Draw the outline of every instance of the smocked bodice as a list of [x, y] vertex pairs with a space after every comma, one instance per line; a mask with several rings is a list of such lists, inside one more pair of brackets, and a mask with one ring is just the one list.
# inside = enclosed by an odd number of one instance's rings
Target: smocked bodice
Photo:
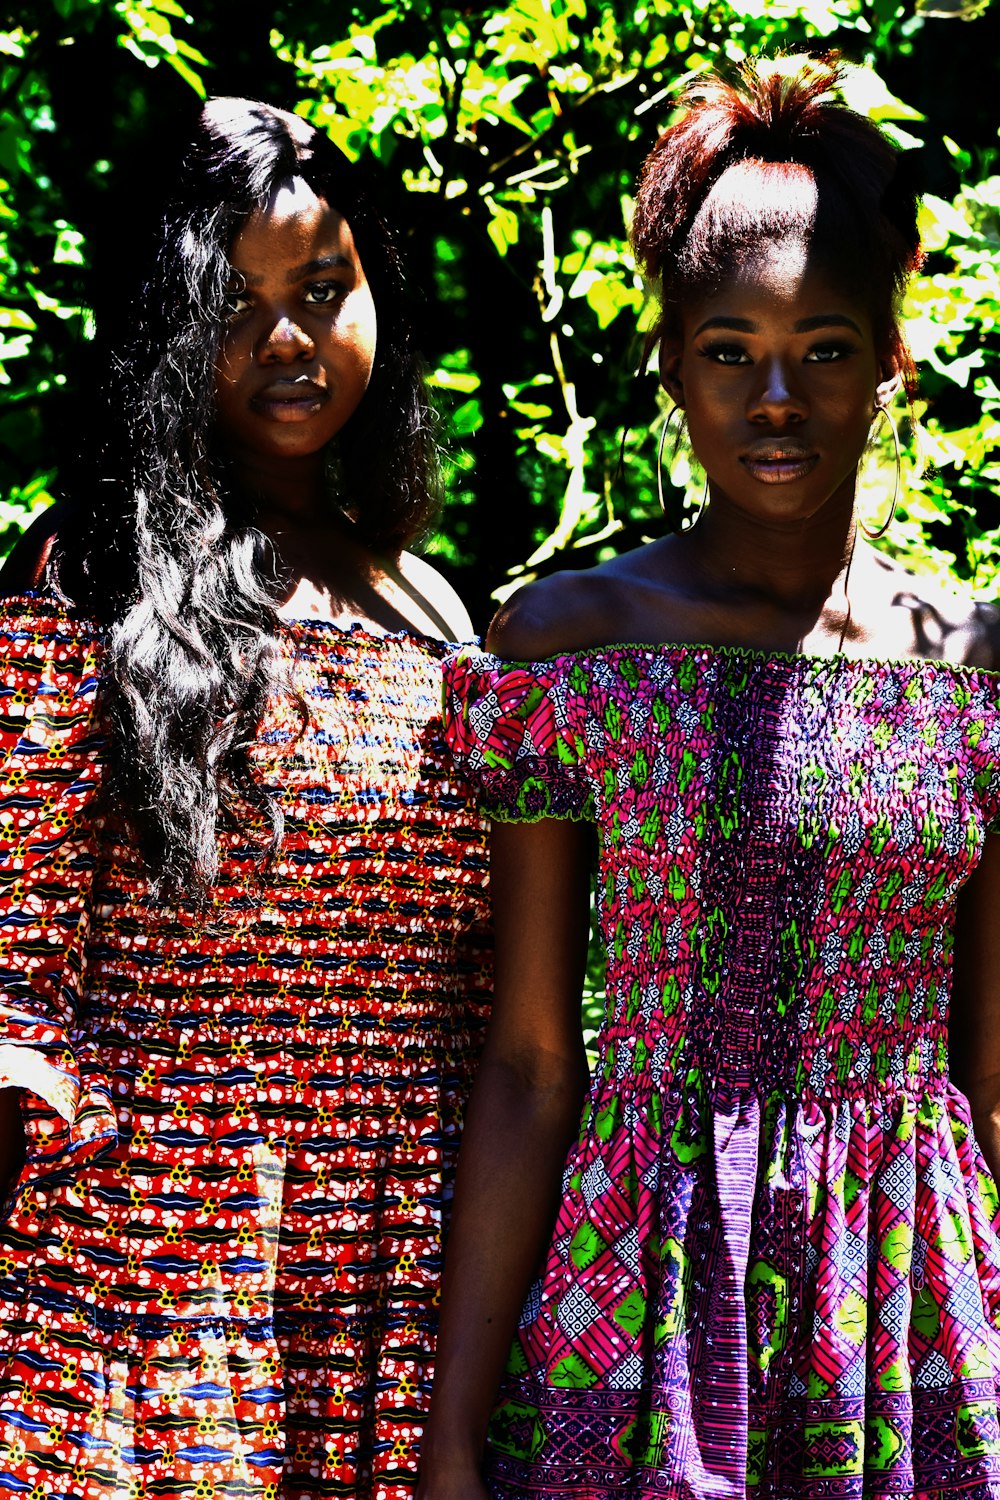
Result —
[[958, 891], [978, 859], [987, 830], [1000, 814], [1000, 677], [919, 660], [891, 664], [693, 648], [620, 647], [559, 660], [535, 670], [469, 659], [454, 666], [451, 734], [472, 774], [483, 781], [489, 810], [500, 817], [565, 812], [593, 817], [600, 832], [599, 911], [608, 960], [608, 1018], [601, 1040], [603, 1063], [626, 1092], [684, 1078], [689, 1067], [705, 1065], [720, 1089], [781, 1087], [821, 1098], [924, 1085], [944, 1075], [951, 966], [951, 919]]

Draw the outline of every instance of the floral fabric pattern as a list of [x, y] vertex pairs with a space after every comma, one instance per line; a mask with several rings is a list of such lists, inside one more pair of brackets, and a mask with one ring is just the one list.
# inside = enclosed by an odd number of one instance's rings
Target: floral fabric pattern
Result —
[[996, 1192], [971, 1130], [967, 1103], [946, 1075], [955, 901], [1000, 819], [1000, 675], [921, 660], [883, 663], [689, 647], [620, 646], [524, 665], [466, 653], [446, 665], [446, 734], [492, 817], [591, 816], [599, 831], [598, 907], [608, 966], [606, 1014], [578, 1141], [567, 1159], [563, 1202], [544, 1267], [526, 1305], [491, 1430], [490, 1482], [494, 1496], [668, 1497], [672, 1500], [884, 1500], [1000, 1497], [1000, 1257]]
[[157, 902], [99, 803], [102, 748], [97, 715], [101, 646], [88, 626], [39, 599], [12, 606], [0, 627], [0, 1084], [21, 1088], [29, 1157], [0, 1223], [0, 1493], [74, 1500], [343, 1498], [403, 1500], [415, 1491], [418, 1444], [432, 1373], [442, 1238], [463, 1107], [484, 1024], [490, 973], [483, 827], [469, 789], [456, 775], [441, 742], [440, 671], [445, 648], [417, 637], [371, 635], [319, 623], [289, 628], [293, 679], [310, 712], [302, 735], [294, 706], [274, 705], [255, 751], [259, 773], [280, 792], [287, 830], [279, 857], [263, 870], [247, 832], [223, 834], [221, 875], [206, 909]]

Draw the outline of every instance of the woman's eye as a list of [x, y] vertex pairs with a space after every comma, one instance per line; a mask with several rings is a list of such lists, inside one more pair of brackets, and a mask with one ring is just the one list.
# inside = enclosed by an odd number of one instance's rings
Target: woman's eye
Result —
[[834, 362], [844, 358], [853, 352], [853, 346], [842, 343], [824, 343], [811, 347], [806, 356], [806, 360], [812, 362]]
[[250, 300], [244, 292], [233, 291], [226, 294], [223, 306], [223, 317], [225, 322], [232, 322], [248, 310], [250, 306]]
[[743, 347], [732, 344], [717, 343], [707, 346], [703, 351], [705, 357], [717, 363], [730, 366], [751, 363], [749, 353]]
[[345, 289], [339, 282], [326, 281], [309, 284], [304, 291], [304, 300], [315, 305], [328, 305], [333, 302], [344, 293]]

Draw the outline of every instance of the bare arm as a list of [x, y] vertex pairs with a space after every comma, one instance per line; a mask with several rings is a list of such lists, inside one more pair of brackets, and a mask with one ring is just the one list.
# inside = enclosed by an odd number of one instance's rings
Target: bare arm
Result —
[[523, 1301], [548, 1242], [557, 1205], [564, 1156], [577, 1127], [587, 1077], [580, 1022], [580, 1000], [588, 936], [589, 830], [581, 825], [551, 820], [532, 825], [496, 826], [491, 874], [497, 941], [496, 987], [490, 1031], [470, 1104], [460, 1157], [454, 1216], [448, 1247], [434, 1401], [423, 1447], [419, 1500], [479, 1500], [487, 1494], [479, 1477], [486, 1427]]
[[977, 1138], [994, 1178], [1000, 1183], [1000, 834], [987, 835], [987, 845], [979, 864], [961, 894], [955, 945], [955, 965], [951, 1031], [952, 1065], [956, 1083], [968, 1094]]

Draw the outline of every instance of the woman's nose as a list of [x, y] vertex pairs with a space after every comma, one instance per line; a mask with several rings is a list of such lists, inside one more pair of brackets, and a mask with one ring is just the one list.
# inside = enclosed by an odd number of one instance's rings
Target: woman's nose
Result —
[[748, 415], [751, 421], [767, 423], [776, 426], [803, 420], [807, 414], [807, 404], [804, 394], [795, 380], [792, 370], [785, 361], [775, 359], [759, 366], [760, 377], [752, 394]]
[[315, 345], [308, 333], [291, 317], [286, 315], [277, 319], [263, 338], [258, 347], [259, 358], [265, 362], [289, 363], [296, 360], [313, 358], [315, 354]]

